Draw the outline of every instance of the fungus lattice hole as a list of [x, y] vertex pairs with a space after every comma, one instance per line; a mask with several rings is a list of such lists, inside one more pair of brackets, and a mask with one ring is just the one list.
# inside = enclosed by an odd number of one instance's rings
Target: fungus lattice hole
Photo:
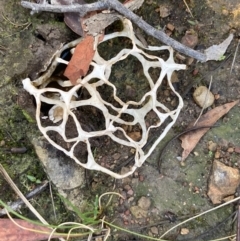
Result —
[[103, 114], [102, 111], [97, 108], [93, 106], [88, 105], [86, 106], [82, 106], [78, 107], [76, 113], [76, 117], [81, 126], [82, 130], [88, 132], [104, 130], [105, 128], [105, 119]]
[[141, 62], [135, 57], [131, 55], [128, 56], [128, 57], [123, 60], [119, 61], [112, 66], [112, 70], [111, 74], [109, 78], [109, 81], [116, 86], [117, 90], [117, 96], [124, 102], [133, 101], [137, 102], [140, 101], [143, 96], [146, 92], [150, 90], [149, 83], [144, 74]]
[[78, 142], [74, 147], [73, 154], [80, 162], [85, 164], [86, 162], [87, 164], [87, 157], [88, 153], [87, 148], [87, 144], [83, 142]]
[[104, 85], [97, 87], [97, 90], [100, 95], [102, 99], [108, 103], [113, 105], [113, 107], [120, 108], [122, 107], [120, 103], [116, 100], [113, 98], [114, 94], [114, 88], [113, 90], [112, 86], [107, 85]]
[[[132, 42], [129, 38], [125, 37], [118, 37], [120, 38], [116, 38], [108, 40], [99, 44], [98, 47], [98, 51], [101, 57], [106, 60], [109, 60], [115, 57], [118, 53], [124, 49], [131, 49], [133, 45], [132, 46]], [[107, 49], [108, 51], [105, 50]]]
[[57, 145], [62, 148], [68, 151], [72, 148], [71, 147], [76, 143], [74, 142], [66, 142], [66, 139], [65, 141], [62, 135], [62, 133], [60, 134], [56, 131], [47, 131], [47, 134], [52, 141]]
[[[74, 120], [72, 116], [70, 116], [69, 114], [68, 119], [65, 126], [65, 134], [67, 139], [77, 138], [78, 136], [77, 127]], [[74, 114], [77, 116], [78, 114], [79, 113]], [[76, 112], [75, 110], [74, 112]]]

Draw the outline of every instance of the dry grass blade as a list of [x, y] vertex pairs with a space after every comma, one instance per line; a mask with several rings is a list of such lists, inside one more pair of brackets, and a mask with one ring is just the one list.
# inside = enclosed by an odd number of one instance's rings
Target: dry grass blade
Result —
[[233, 61], [231, 67], [230, 72], [230, 76], [231, 74], [233, 69], [236, 59], [237, 54], [240, 41], [240, 40], [239, 38], [238, 42], [234, 55]]
[[194, 18], [192, 13], [187, 3], [186, 4], [186, 0], [183, 0], [183, 1], [189, 12], [192, 18]]

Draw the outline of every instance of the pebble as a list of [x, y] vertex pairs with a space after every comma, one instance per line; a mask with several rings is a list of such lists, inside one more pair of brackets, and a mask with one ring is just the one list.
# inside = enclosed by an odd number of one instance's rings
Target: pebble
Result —
[[229, 147], [231, 148], [228, 148], [227, 152], [232, 153], [234, 152], [234, 148], [233, 147]]
[[173, 24], [169, 23], [165, 26], [171, 31], [173, 31], [175, 28]]
[[189, 233], [189, 229], [185, 228], [181, 228], [180, 232], [182, 236], [183, 235], [187, 235]]
[[0, 145], [1, 147], [5, 145], [5, 141], [3, 140], [1, 140]]
[[151, 232], [156, 235], [158, 235], [158, 228], [154, 226], [155, 227], [151, 227]]
[[217, 144], [212, 141], [209, 141], [208, 144], [208, 150], [214, 152], [212, 151], [216, 151], [217, 147]]
[[218, 159], [221, 157], [221, 153], [218, 151], [216, 151], [214, 156], [217, 160]]
[[120, 158], [121, 154], [119, 153], [115, 153], [113, 156], [114, 160], [118, 160]]
[[[207, 108], [211, 106], [214, 102], [214, 96], [211, 91], [208, 91], [208, 88], [205, 86], [200, 86], [194, 91], [193, 96], [193, 98], [197, 105], [198, 105], [202, 108]], [[207, 100], [206, 98], [207, 95]]]
[[223, 199], [232, 195], [235, 193], [238, 186], [240, 182], [240, 176], [239, 171], [237, 168], [233, 168], [225, 165], [219, 161], [215, 160], [213, 163], [212, 174], [211, 172], [210, 180], [208, 186], [208, 190], [207, 194], [211, 200], [213, 204], [220, 204], [223, 200]]
[[150, 207], [151, 206], [151, 202], [150, 198], [146, 197], [142, 196], [144, 197], [141, 197], [138, 201], [138, 206], [142, 209], [147, 211]]
[[235, 147], [234, 152], [235, 150], [235, 152], [240, 154], [240, 147]]
[[131, 189], [127, 191], [127, 194], [131, 196], [134, 194], [133, 190]]
[[124, 190], [128, 191], [128, 190], [132, 189], [130, 185], [125, 185], [124, 188]]
[[139, 175], [139, 181], [142, 182], [143, 182], [145, 178], [144, 177], [143, 175]]

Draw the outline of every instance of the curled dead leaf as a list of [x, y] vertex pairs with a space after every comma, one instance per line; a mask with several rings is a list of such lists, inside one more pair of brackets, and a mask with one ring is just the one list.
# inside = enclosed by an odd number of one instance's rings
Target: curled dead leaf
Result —
[[64, 76], [68, 77], [71, 82], [75, 85], [78, 78], [87, 74], [90, 64], [93, 58], [95, 52], [94, 47], [94, 37], [92, 36], [86, 36], [77, 46], [71, 59], [64, 73]]
[[[209, 111], [205, 114], [201, 116], [201, 117], [195, 126], [196, 127], [206, 126], [210, 126], [214, 125], [217, 121], [219, 119], [228, 112], [231, 108], [235, 106], [240, 101], [236, 100], [238, 101], [231, 102], [217, 107]], [[202, 128], [193, 132], [189, 132], [189, 133], [184, 135], [180, 138], [182, 142], [182, 148], [184, 149], [182, 153], [182, 161], [184, 161], [195, 147], [201, 138], [210, 128]], [[189, 129], [191, 128], [194, 122], [190, 124]]]

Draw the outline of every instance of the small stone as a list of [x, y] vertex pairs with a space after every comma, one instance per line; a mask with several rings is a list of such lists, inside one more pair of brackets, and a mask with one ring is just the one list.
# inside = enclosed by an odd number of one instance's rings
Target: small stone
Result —
[[208, 150], [213, 152], [216, 151], [217, 147], [217, 144], [212, 141], [209, 141], [208, 144]]
[[114, 160], [118, 160], [120, 158], [121, 154], [119, 153], [115, 153], [113, 156]]
[[154, 226], [155, 227], [151, 227], [151, 232], [156, 235], [158, 235], [158, 228]]
[[221, 157], [221, 153], [218, 151], [216, 151], [214, 156], [217, 160], [218, 159]]
[[181, 156], [177, 156], [176, 158], [180, 163], [182, 161], [182, 157]]
[[127, 133], [130, 138], [135, 141], [139, 141], [141, 138], [141, 132], [137, 131], [135, 132], [131, 132]]
[[210, 177], [210, 181], [208, 187], [208, 193], [207, 193], [213, 204], [220, 204], [223, 200], [224, 198], [229, 197], [229, 196], [234, 194], [240, 182], [240, 177], [238, 169], [230, 167], [227, 166], [220, 162], [216, 160], [213, 163], [212, 173]]
[[127, 194], [131, 196], [134, 194], [133, 190], [131, 189], [127, 191]]
[[199, 156], [199, 153], [195, 151], [195, 152], [192, 153], [196, 156]]
[[122, 188], [127, 191], [131, 189], [131, 186], [127, 184], [128, 185], [126, 185]]
[[186, 64], [188, 65], [188, 66], [192, 64], [194, 60], [194, 58], [190, 57], [188, 57], [187, 60]]
[[199, 70], [195, 68], [192, 73], [194, 77], [195, 76], [199, 73]]
[[198, 41], [198, 37], [197, 33], [193, 30], [192, 29], [187, 31], [186, 32], [181, 41], [181, 43], [190, 48], [194, 48], [197, 45]]
[[174, 71], [171, 76], [171, 83], [175, 83], [179, 82], [179, 80], [177, 75], [175, 71]]
[[144, 176], [143, 175], [139, 175], [139, 180], [140, 182], [144, 181]]
[[215, 94], [214, 96], [215, 100], [218, 100], [220, 98], [220, 94]]
[[131, 215], [130, 214], [130, 210], [128, 209], [123, 213], [127, 216]]
[[214, 102], [214, 96], [211, 91], [210, 92], [206, 86], [200, 86], [194, 91], [193, 96], [194, 101], [202, 108], [207, 108], [213, 104]]
[[176, 106], [178, 102], [177, 101], [175, 97], [171, 102], [172, 103], [170, 103], [172, 107], [175, 107]]
[[189, 233], [189, 229], [185, 228], [181, 228], [180, 233], [182, 235], [187, 235]]
[[235, 152], [240, 154], [240, 147], [235, 147], [234, 150]]
[[170, 30], [170, 31], [174, 31], [175, 28], [173, 24], [169, 23], [166, 25], [166, 28]]
[[170, 90], [166, 89], [168, 90], [164, 90], [164, 95], [167, 97], [171, 96], [170, 95]]
[[[121, 171], [121, 175], [128, 173], [130, 170], [130, 169], [126, 167], [122, 167]], [[131, 183], [131, 178], [129, 177], [124, 178], [122, 179], [122, 183], [125, 184]]]
[[132, 214], [135, 218], [142, 218], [147, 217], [147, 213], [148, 213], [147, 211], [142, 209], [138, 206], [134, 206], [130, 207], [130, 210]]
[[130, 182], [134, 185], [137, 185], [139, 181], [139, 179], [137, 178], [132, 178], [132, 182]]
[[224, 10], [223, 8], [222, 13], [224, 16], [228, 16], [229, 15], [229, 11], [225, 9]]
[[171, 12], [170, 8], [166, 5], [160, 5], [159, 8], [160, 16], [161, 18], [165, 18], [169, 16]]
[[5, 145], [5, 141], [3, 140], [1, 140], [0, 145], [1, 147]]
[[96, 239], [94, 240], [98, 241], [102, 241], [103, 240], [102, 237], [96, 237]]
[[148, 210], [150, 208], [151, 204], [151, 200], [147, 197], [143, 197], [145, 196], [141, 197], [138, 201], [138, 205], [141, 209], [146, 210]]
[[130, 197], [129, 199], [128, 197], [128, 203], [132, 202], [134, 199], [134, 197]]
[[133, 155], [134, 154], [136, 150], [133, 148], [131, 148], [130, 151]]
[[232, 147], [231, 147], [227, 149], [227, 152], [232, 153], [234, 152], [234, 148]]

